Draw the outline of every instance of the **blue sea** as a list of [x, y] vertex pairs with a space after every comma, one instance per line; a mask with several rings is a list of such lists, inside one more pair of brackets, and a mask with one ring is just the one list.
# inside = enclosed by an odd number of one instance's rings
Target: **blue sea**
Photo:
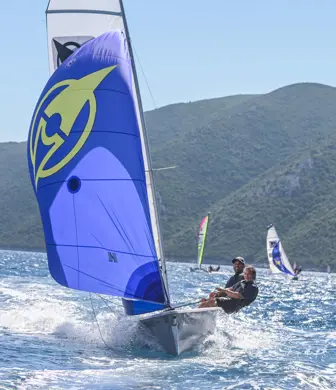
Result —
[[[49, 275], [45, 253], [0, 251], [0, 335], [1, 339], [0, 360], [0, 389], [141, 389], [145, 390], [188, 389], [273, 389], [336, 389], [336, 289], [335, 274], [304, 272], [298, 282], [288, 281], [280, 277], [271, 277], [267, 269], [258, 270], [259, 297], [252, 305], [234, 316], [220, 315], [216, 333], [195, 349], [178, 357], [171, 357], [160, 351], [154, 341], [146, 339], [138, 330], [136, 318], [125, 318], [118, 298], [108, 298], [107, 302], [96, 296], [92, 296], [93, 312], [89, 294], [64, 288], [57, 284]], [[170, 290], [175, 303], [194, 301], [206, 295], [216, 286], [223, 285], [232, 272], [231, 267], [222, 267], [224, 275], [189, 272], [189, 264], [177, 263], [168, 263]]]

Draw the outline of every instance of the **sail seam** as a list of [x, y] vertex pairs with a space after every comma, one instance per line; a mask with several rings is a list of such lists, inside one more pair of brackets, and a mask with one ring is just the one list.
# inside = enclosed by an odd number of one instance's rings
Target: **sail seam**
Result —
[[[130, 133], [117, 131], [107, 130], [94, 130], [93, 134], [98, 133], [105, 133], [116, 134], [120, 134], [130, 136], [137, 138], [141, 138], [138, 135]], [[84, 131], [78, 130], [72, 130], [71, 132], [72, 134], [77, 133], [84, 133]]]
[[108, 248], [102, 246], [86, 245], [63, 244], [61, 244], [49, 243], [48, 246], [70, 247], [86, 248], [97, 249], [102, 249], [104, 250], [122, 254], [130, 255], [135, 256], [147, 258], [151, 258], [155, 259], [158, 257], [154, 255], [148, 255], [140, 254], [129, 252], [116, 250]]
[[[81, 179], [81, 181], [127, 181], [138, 182], [146, 184], [145, 180], [143, 179], [125, 179], [121, 178], [115, 179], [111, 178], [103, 179], [105, 178], [102, 178], [98, 179]], [[57, 184], [66, 183], [67, 181], [68, 180], [65, 180], [61, 181], [57, 181], [43, 185], [41, 185], [40, 184], [39, 189], [45, 188], [49, 186]]]
[[[78, 237], [77, 224], [76, 213], [75, 202], [75, 198], [73, 195], [73, 202], [74, 220], [75, 224], [76, 240], [77, 245], [74, 246], [76, 246], [77, 256], [77, 266], [79, 270], [79, 254]], [[78, 272], [77, 279], [77, 283], [79, 289], [79, 280], [80, 276]]]
[[60, 9], [58, 10], [48, 10], [47, 9], [46, 14], [62, 14], [67, 13], [86, 14], [98, 14], [116, 16], [122, 16], [121, 12], [110, 11], [98, 10], [94, 10], [74, 9]]
[[[111, 221], [117, 230], [120, 236], [123, 240], [128, 249], [133, 249], [131, 250], [135, 251], [135, 249], [133, 245], [119, 221], [117, 217], [116, 220], [118, 221], [115, 221], [114, 217], [113, 219], [110, 213], [107, 209], [105, 205], [101, 199], [97, 193], [97, 196], [102, 206], [109, 217]], [[113, 210], [112, 211], [115, 217], [116, 216]]]
[[121, 298], [140, 300], [140, 301], [164, 305], [165, 303], [158, 301], [153, 301], [147, 300], [142, 297], [136, 295], [132, 293], [128, 292], [123, 289], [122, 289], [117, 286], [103, 280], [95, 277], [68, 265], [64, 264], [62, 264], [66, 267], [76, 271], [92, 279], [96, 280], [105, 285], [121, 293], [127, 294], [120, 297], [123, 297]]

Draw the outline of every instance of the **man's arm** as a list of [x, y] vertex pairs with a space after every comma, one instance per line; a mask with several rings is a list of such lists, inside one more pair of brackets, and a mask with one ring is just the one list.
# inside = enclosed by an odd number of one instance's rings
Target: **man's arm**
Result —
[[216, 290], [221, 292], [224, 291], [228, 290], [232, 290], [232, 287], [228, 288], [224, 288], [216, 287]]
[[233, 292], [231, 288], [227, 289], [224, 289], [224, 293], [231, 298], [236, 299], [243, 299], [242, 295], [238, 292], [234, 291]]
[[228, 296], [227, 291], [231, 291], [232, 289], [233, 288], [222, 289], [224, 288], [217, 287], [216, 290], [218, 291], [215, 296], [216, 297], [223, 297]]

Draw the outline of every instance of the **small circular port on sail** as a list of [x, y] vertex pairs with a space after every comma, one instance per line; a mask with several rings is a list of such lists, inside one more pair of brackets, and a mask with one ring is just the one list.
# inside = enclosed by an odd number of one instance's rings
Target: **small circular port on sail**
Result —
[[69, 192], [73, 193], [77, 193], [80, 190], [81, 186], [81, 181], [77, 176], [73, 176], [69, 178], [67, 182], [67, 185]]

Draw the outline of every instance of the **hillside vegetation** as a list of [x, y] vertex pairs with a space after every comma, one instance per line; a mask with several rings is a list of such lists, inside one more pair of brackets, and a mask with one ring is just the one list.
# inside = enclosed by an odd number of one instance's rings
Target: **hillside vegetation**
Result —
[[[149, 135], [154, 169], [177, 164], [176, 169], [155, 172], [158, 191], [158, 199], [163, 228], [165, 248], [169, 258], [194, 258], [196, 253], [196, 240], [197, 228], [202, 216], [211, 210], [211, 218], [205, 254], [208, 259], [219, 259], [226, 261], [239, 254], [254, 262], [266, 264], [265, 238], [267, 224], [274, 223], [291, 260], [312, 266], [323, 266], [328, 263], [336, 265], [336, 215], [335, 206], [336, 186], [335, 182], [336, 164], [336, 89], [325, 85], [304, 83], [287, 86], [263, 95], [242, 95], [167, 106], [146, 113], [147, 130]], [[2, 143], [0, 149], [0, 246], [19, 248], [43, 248], [43, 237], [38, 210], [28, 176], [25, 143]]]

